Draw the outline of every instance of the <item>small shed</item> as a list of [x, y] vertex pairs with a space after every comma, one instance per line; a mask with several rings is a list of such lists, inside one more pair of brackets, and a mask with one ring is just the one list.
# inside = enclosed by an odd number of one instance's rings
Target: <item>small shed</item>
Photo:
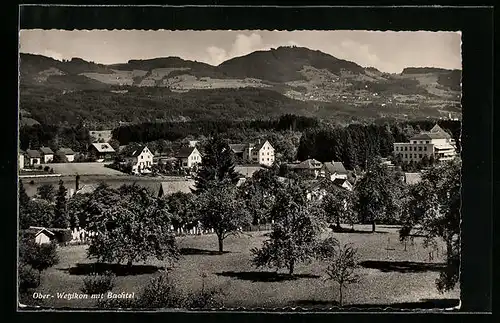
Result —
[[32, 234], [34, 239], [37, 244], [42, 244], [49, 243], [55, 238], [55, 234], [51, 231], [45, 228], [41, 227], [30, 227], [27, 231], [28, 231], [28, 233]]

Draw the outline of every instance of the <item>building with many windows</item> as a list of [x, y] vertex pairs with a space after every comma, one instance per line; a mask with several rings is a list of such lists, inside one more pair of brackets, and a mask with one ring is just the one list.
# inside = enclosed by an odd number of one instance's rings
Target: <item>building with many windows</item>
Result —
[[394, 143], [394, 156], [404, 162], [420, 162], [425, 155], [428, 159], [432, 158], [437, 161], [444, 161], [453, 159], [456, 155], [456, 149], [455, 142], [448, 133], [436, 124], [430, 131], [418, 134], [411, 137], [408, 143]]

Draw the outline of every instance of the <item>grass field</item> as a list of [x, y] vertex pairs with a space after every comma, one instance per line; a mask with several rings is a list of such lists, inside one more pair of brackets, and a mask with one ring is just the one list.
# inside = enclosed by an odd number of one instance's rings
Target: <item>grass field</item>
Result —
[[[169, 274], [179, 289], [185, 292], [200, 290], [203, 283], [202, 274], [207, 275], [203, 282], [206, 287], [221, 288], [224, 292], [224, 303], [227, 308], [245, 307], [250, 308], [298, 307], [307, 308], [326, 308], [334, 306], [338, 297], [337, 290], [330, 281], [325, 281], [325, 263], [317, 261], [307, 264], [301, 264], [296, 269], [296, 278], [292, 280], [283, 278], [272, 269], [256, 270], [251, 263], [251, 248], [260, 246], [266, 238], [265, 232], [252, 232], [226, 239], [224, 248], [227, 252], [223, 254], [217, 254], [217, 238], [213, 235], [179, 237], [178, 241], [183, 255]], [[355, 226], [361, 232], [351, 233], [333, 233], [342, 242], [351, 242], [358, 248], [361, 262], [359, 271], [361, 278], [360, 282], [347, 288], [344, 294], [345, 305], [365, 307], [380, 306], [423, 308], [448, 306], [457, 306], [459, 297], [459, 289], [443, 294], [438, 293], [435, 287], [435, 280], [438, 276], [443, 260], [443, 245], [434, 254], [434, 260], [429, 260], [429, 250], [423, 247], [421, 238], [415, 238], [414, 244], [408, 243], [406, 252], [403, 244], [399, 242], [397, 228], [388, 226], [379, 226], [376, 234], [368, 233], [368, 226]], [[38, 292], [54, 294], [58, 292], [79, 293], [84, 275], [90, 271], [90, 262], [86, 257], [86, 246], [77, 246], [59, 247], [60, 263], [44, 272]], [[167, 264], [156, 260], [152, 260], [146, 264], [136, 264], [137, 274], [117, 277], [117, 282], [113, 292], [138, 293], [151, 277], [164, 274], [164, 270], [158, 268]], [[52, 298], [43, 304], [53, 307], [69, 307], [80, 308], [93, 306], [96, 300], [68, 300]]]
[[78, 174], [83, 175], [122, 175], [125, 174], [117, 170], [106, 167], [104, 163], [91, 162], [93, 163], [61, 163], [43, 164], [42, 167], [48, 166], [54, 169], [54, 173], [64, 175], [74, 175]]

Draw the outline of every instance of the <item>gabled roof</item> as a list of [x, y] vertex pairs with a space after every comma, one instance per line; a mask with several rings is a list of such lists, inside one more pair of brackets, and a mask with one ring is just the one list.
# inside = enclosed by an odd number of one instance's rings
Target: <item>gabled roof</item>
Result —
[[145, 148], [147, 148], [147, 146], [143, 145], [140, 146], [135, 150], [131, 153], [130, 157], [137, 157], [142, 153]]
[[450, 137], [449, 133], [443, 132], [438, 133], [438, 132], [433, 133], [427, 132], [422, 132], [424, 133], [417, 134], [411, 137], [410, 140], [422, 140], [441, 139], [449, 139]]
[[107, 143], [92, 143], [92, 147], [93, 145], [97, 150], [98, 152], [103, 153], [110, 152], [115, 152], [115, 150]]
[[435, 126], [428, 132], [434, 133], [439, 132], [446, 132], [437, 124], [433, 125]]
[[85, 184], [87, 185], [83, 185], [77, 192], [76, 190], [76, 194], [81, 194], [92, 193], [96, 190], [97, 186], [98, 185], [89, 184]]
[[45, 228], [41, 227], [29, 227], [26, 231], [27, 233], [32, 234], [36, 237], [37, 236], [42, 233], [44, 233], [49, 236], [54, 237], [55, 235], [53, 232]]
[[31, 158], [41, 158], [41, 154], [40, 151], [36, 150], [28, 149], [27, 151], [26, 149], [26, 154]]
[[48, 147], [42, 147], [39, 149], [41, 153], [46, 155], [47, 154], [54, 154], [54, 152]]
[[239, 165], [234, 167], [235, 172], [236, 172], [246, 177], [252, 177], [254, 173], [258, 171], [258, 170], [265, 169], [259, 165], [257, 165], [247, 166]]
[[244, 152], [245, 148], [249, 145], [245, 144], [229, 144], [230, 149], [235, 153], [240, 153]]
[[308, 159], [306, 160], [301, 162], [297, 164], [294, 164], [290, 165], [291, 168], [296, 169], [319, 169], [322, 167], [322, 163], [314, 159]]
[[348, 173], [344, 166], [342, 162], [337, 162], [331, 161], [333, 162], [328, 162], [324, 163], [324, 165], [327, 170], [328, 171], [333, 174], [337, 173], [338, 174], [345, 174], [347, 175]]
[[179, 192], [188, 193], [192, 193], [191, 189], [195, 189], [195, 181], [193, 180], [181, 180], [179, 181], [170, 181], [162, 182], [160, 183], [159, 192], [159, 197], [163, 196], [168, 195]]
[[196, 148], [194, 147], [184, 147], [180, 149], [176, 156], [176, 157], [181, 158], [185, 158], [190, 156]]
[[406, 184], [415, 184], [421, 181], [421, 173], [405, 173], [404, 175], [404, 179]]
[[256, 151], [257, 150], [259, 150], [266, 144], [264, 143], [268, 142], [268, 140], [264, 140], [263, 142], [255, 146]]
[[73, 155], [76, 153], [70, 148], [60, 148], [58, 151], [66, 155]]

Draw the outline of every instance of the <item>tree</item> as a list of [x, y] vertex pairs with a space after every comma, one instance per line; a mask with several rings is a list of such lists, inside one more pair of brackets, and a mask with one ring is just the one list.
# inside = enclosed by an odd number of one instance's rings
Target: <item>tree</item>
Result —
[[37, 189], [37, 194], [39, 197], [40, 198], [49, 202], [51, 202], [54, 200], [55, 194], [55, 189], [53, 185], [51, 184], [46, 184], [39, 186]]
[[53, 159], [53, 163], [68, 163], [68, 160], [66, 156], [63, 152], [59, 151], [57, 151], [54, 155]]
[[22, 181], [20, 179], [19, 181], [19, 204], [20, 208], [26, 207], [29, 204], [30, 200], [30, 199], [27, 194]]
[[327, 220], [331, 225], [335, 224], [337, 229], [341, 229], [341, 222], [346, 222], [352, 224], [355, 222], [354, 217], [353, 206], [354, 202], [353, 197], [353, 193], [344, 189], [338, 187], [332, 184], [331, 187], [328, 191], [325, 197], [322, 199], [321, 204], [327, 218]]
[[56, 202], [55, 206], [54, 215], [53, 227], [58, 228], [69, 228], [69, 222], [67, 208], [67, 190], [64, 185], [64, 183], [61, 179], [59, 182], [59, 186], [56, 198]]
[[403, 226], [400, 232], [401, 239], [406, 239], [414, 229], [416, 234], [425, 235], [425, 245], [437, 243], [437, 239], [445, 240], [447, 253], [447, 266], [436, 282], [438, 290], [443, 291], [453, 289], [458, 281], [460, 261], [460, 215], [461, 193], [461, 160], [454, 160], [449, 162], [433, 166], [422, 175], [422, 180], [409, 188], [409, 197], [405, 205], [402, 222]]
[[194, 203], [193, 200], [193, 194], [191, 193], [178, 192], [165, 196], [164, 199], [172, 216], [171, 219], [172, 224], [176, 230], [185, 226], [193, 225], [196, 220], [196, 214], [193, 210]]
[[345, 287], [350, 284], [357, 283], [360, 278], [356, 271], [358, 264], [357, 249], [353, 248], [351, 244], [346, 244], [342, 246], [338, 245], [333, 247], [333, 256], [328, 261], [329, 264], [326, 271], [328, 276], [327, 280], [332, 280], [338, 284], [339, 290], [339, 305], [343, 307], [343, 291]]
[[94, 192], [86, 209], [88, 216], [87, 230], [97, 233], [91, 239], [88, 251], [88, 257], [95, 258], [99, 261], [120, 263], [125, 260], [128, 266], [132, 266], [133, 261], [146, 261], [150, 255], [160, 260], [175, 261], [178, 257], [178, 251], [174, 236], [170, 231], [170, 215], [165, 201], [150, 194], [146, 188], [136, 185], [124, 185], [117, 190], [109, 188], [105, 185], [100, 185]]
[[356, 200], [356, 208], [357, 212], [361, 217], [364, 222], [370, 222], [372, 225], [372, 232], [375, 232], [377, 221], [386, 220], [397, 215], [398, 207], [398, 193], [399, 184], [386, 167], [375, 161], [370, 167], [367, 172], [356, 185], [355, 190], [357, 195]]
[[54, 218], [54, 205], [44, 200], [35, 200], [29, 202], [28, 206], [24, 207], [20, 209], [19, 220], [19, 224], [21, 229], [26, 229], [32, 226], [37, 226], [48, 227], [52, 226]]
[[311, 259], [315, 254], [315, 249], [317, 242], [317, 237], [321, 231], [322, 223], [322, 212], [316, 205], [308, 202], [306, 196], [305, 190], [296, 183], [290, 183], [286, 188], [278, 193], [276, 202], [271, 212], [272, 217], [274, 221], [273, 229], [268, 240], [265, 241], [261, 249], [254, 248], [250, 251], [254, 254], [253, 264], [257, 267], [273, 267], [278, 270], [281, 268], [287, 268], [289, 275], [293, 275], [296, 263], [305, 262]]
[[223, 253], [223, 243], [226, 238], [231, 235], [237, 234], [240, 227], [249, 223], [249, 215], [242, 199], [238, 197], [235, 187], [229, 183], [209, 187], [196, 198], [197, 211], [202, 225], [206, 228], [214, 230], [217, 236], [219, 252]]
[[[46, 269], [53, 266], [59, 262], [59, 259], [57, 253], [57, 246], [54, 242], [46, 244], [40, 244], [36, 243], [33, 235], [21, 230], [19, 240], [19, 254], [20, 274], [26, 274], [25, 280], [23, 283], [23, 277], [21, 277], [20, 285], [20, 289], [36, 287], [40, 284], [40, 280], [41, 272]], [[28, 277], [31, 277], [29, 268], [35, 269], [38, 273], [36, 282]]]
[[199, 165], [199, 169], [195, 179], [196, 183], [196, 188], [195, 193], [198, 194], [206, 190], [213, 185], [217, 185], [217, 183], [226, 182], [236, 185], [239, 179], [239, 175], [235, 172], [234, 168], [235, 166], [231, 150], [228, 144], [220, 137], [216, 135], [208, 141], [205, 147], [201, 164]]

